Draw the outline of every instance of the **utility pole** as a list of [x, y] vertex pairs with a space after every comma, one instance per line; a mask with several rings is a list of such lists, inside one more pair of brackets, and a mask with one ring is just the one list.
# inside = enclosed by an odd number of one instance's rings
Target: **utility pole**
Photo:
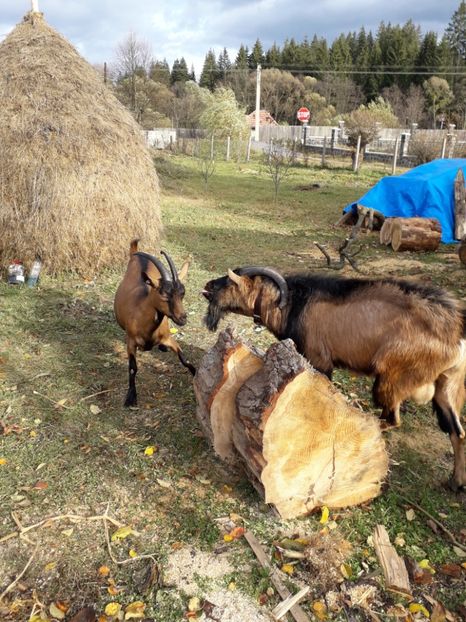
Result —
[[261, 80], [261, 66], [259, 63], [257, 67], [256, 80], [256, 97], [255, 120], [255, 126], [254, 139], [257, 143], [259, 140], [260, 112], [260, 102]]
[[32, 0], [32, 12], [37, 13], [39, 12], [38, 0]]

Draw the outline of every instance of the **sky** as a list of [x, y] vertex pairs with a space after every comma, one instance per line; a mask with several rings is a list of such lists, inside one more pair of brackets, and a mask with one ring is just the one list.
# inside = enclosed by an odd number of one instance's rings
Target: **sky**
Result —
[[[289, 37], [301, 42], [306, 35], [310, 39], [316, 34], [332, 41], [338, 34], [358, 30], [363, 26], [368, 30], [376, 31], [381, 21], [402, 24], [411, 18], [423, 33], [433, 30], [441, 36], [461, 0], [393, 0], [389, 1], [367, 0], [121, 0], [36, 0], [48, 23], [66, 37], [91, 64], [98, 64], [114, 62], [118, 44], [123, 42], [131, 32], [139, 39], [149, 43], [156, 60], [166, 59], [171, 66], [175, 59], [184, 57], [189, 67], [194, 66], [198, 79], [207, 50], [213, 49], [217, 55], [226, 47], [233, 61], [241, 43], [251, 48], [258, 37], [266, 51], [275, 41], [279, 46]], [[0, 40], [4, 38], [31, 8], [31, 0], [0, 0]]]

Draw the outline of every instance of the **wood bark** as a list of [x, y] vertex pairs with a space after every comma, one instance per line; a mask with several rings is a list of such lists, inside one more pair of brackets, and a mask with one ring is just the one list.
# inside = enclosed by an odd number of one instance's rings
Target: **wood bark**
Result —
[[393, 218], [386, 218], [380, 230], [379, 237], [380, 244], [385, 245], [391, 245], [392, 231], [393, 223], [395, 219]]
[[466, 235], [466, 191], [464, 174], [462, 169], [460, 168], [456, 176], [454, 186], [455, 208], [455, 239], [462, 240]]
[[466, 265], [466, 237], [464, 237], [461, 241], [459, 245], [458, 252], [459, 258], [462, 264]]
[[411, 595], [411, 589], [407, 570], [404, 561], [397, 553], [395, 549], [391, 544], [387, 531], [383, 525], [377, 525], [374, 531], [373, 538], [375, 550], [384, 574], [387, 589], [405, 594]]
[[264, 356], [238, 341], [229, 331], [224, 331], [216, 345], [203, 359], [195, 379], [195, 390], [198, 403], [198, 417], [217, 454], [225, 460], [239, 456], [249, 478], [266, 502], [273, 504], [283, 519], [304, 515], [321, 506], [340, 507], [361, 503], [378, 495], [388, 468], [388, 460], [378, 421], [352, 407], [325, 376], [317, 372], [298, 354], [292, 341], [286, 340], [272, 345]]
[[438, 220], [431, 218], [396, 218], [392, 224], [391, 237], [391, 243], [393, 250], [399, 252], [408, 250], [411, 251], [433, 251], [437, 249], [440, 243], [441, 235], [441, 226]]

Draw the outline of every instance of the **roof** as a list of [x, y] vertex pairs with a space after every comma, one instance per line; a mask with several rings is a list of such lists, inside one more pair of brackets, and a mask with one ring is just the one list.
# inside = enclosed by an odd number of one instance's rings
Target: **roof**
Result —
[[[270, 125], [278, 125], [278, 124], [269, 112], [265, 110], [259, 110], [259, 126]], [[247, 121], [250, 127], [253, 128], [255, 127], [255, 111], [247, 115]]]
[[457, 172], [461, 168], [466, 177], [466, 159], [438, 159], [426, 164], [414, 168], [398, 176], [390, 176], [383, 178], [370, 190], [356, 202], [347, 206], [344, 210], [355, 209], [357, 204], [376, 209], [381, 212], [387, 217], [415, 217], [436, 218], [441, 223], [442, 231], [441, 242], [446, 243], [451, 243], [455, 241], [454, 232], [455, 226], [454, 183]]

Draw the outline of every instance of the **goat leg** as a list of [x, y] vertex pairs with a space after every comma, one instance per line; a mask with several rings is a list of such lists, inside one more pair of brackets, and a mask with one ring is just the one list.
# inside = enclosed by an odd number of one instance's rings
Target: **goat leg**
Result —
[[135, 344], [128, 342], [127, 348], [128, 352], [129, 385], [129, 386], [124, 405], [126, 407], [137, 406], [136, 376], [137, 372], [136, 353], [136, 348]]
[[454, 469], [453, 474], [449, 482], [449, 487], [455, 492], [466, 489], [466, 472], [464, 448], [464, 438], [461, 438], [454, 432], [450, 434], [450, 438], [454, 453]]
[[162, 337], [160, 341], [161, 345], [162, 345], [176, 353], [179, 359], [183, 366], [187, 367], [193, 376], [194, 376], [196, 372], [196, 368], [185, 358], [181, 349], [176, 340], [171, 337], [171, 335], [167, 335]]

